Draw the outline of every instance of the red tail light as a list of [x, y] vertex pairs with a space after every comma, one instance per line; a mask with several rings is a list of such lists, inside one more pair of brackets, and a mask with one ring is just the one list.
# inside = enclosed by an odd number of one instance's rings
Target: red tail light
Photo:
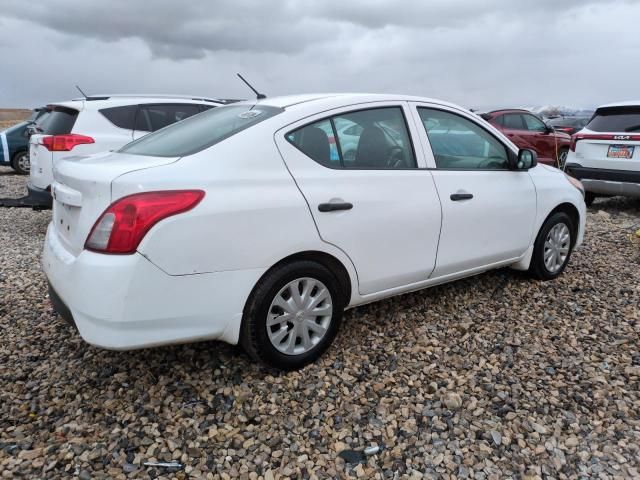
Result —
[[159, 191], [136, 194], [121, 198], [112, 204], [100, 217], [94, 225], [85, 243], [86, 249], [102, 253], [121, 254], [129, 254], [134, 253], [147, 232], [156, 224], [167, 217], [179, 214], [192, 209], [200, 202], [205, 194], [202, 190], [177, 190], [175, 191]]
[[579, 140], [596, 140], [619, 141], [640, 141], [640, 135], [611, 134], [588, 134], [576, 133], [571, 138], [570, 149], [575, 152], [576, 144]]
[[67, 134], [63, 135], [56, 135], [44, 137], [42, 140], [42, 144], [50, 151], [71, 151], [76, 145], [83, 144], [91, 144], [95, 143], [93, 138], [88, 136], [76, 134]]

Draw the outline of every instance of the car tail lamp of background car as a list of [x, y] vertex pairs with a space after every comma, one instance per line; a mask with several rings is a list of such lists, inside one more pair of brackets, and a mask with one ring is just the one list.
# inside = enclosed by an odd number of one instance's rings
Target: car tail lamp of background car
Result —
[[577, 133], [572, 136], [570, 146], [571, 151], [575, 151], [577, 142], [581, 140], [593, 140], [616, 141], [640, 141], [640, 135], [609, 134], [585, 134]]
[[85, 248], [94, 252], [114, 254], [130, 254], [134, 253], [147, 232], [156, 224], [164, 219], [193, 209], [202, 199], [205, 194], [202, 190], [176, 190], [174, 191], [159, 191], [136, 194], [121, 198], [112, 204], [100, 217], [93, 227], [85, 243]]
[[93, 138], [88, 136], [76, 134], [65, 134], [63, 135], [55, 135], [42, 138], [42, 145], [50, 151], [71, 151], [76, 146], [82, 144], [91, 144], [95, 143]]

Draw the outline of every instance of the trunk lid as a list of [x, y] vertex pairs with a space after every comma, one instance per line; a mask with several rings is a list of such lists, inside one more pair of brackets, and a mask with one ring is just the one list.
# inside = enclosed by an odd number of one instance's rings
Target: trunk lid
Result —
[[588, 168], [597, 168], [633, 171], [640, 171], [640, 134], [631, 134], [626, 132], [608, 133], [592, 132], [587, 130], [583, 130], [574, 136], [576, 158], [581, 165]]
[[97, 219], [113, 201], [111, 192], [112, 182], [120, 176], [133, 171], [166, 165], [178, 161], [177, 157], [152, 157], [108, 152], [87, 156], [71, 156], [57, 161], [53, 171], [54, 181], [52, 186], [53, 206], [53, 216], [52, 223], [61, 242], [68, 251], [76, 256], [83, 250], [86, 239]]

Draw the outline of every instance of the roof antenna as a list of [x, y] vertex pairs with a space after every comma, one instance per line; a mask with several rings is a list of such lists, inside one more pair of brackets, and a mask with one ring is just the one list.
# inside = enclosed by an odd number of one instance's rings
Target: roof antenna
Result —
[[237, 73], [237, 76], [255, 93], [258, 100], [264, 99], [268, 98], [263, 94], [258, 92], [240, 73]]
[[80, 92], [85, 99], [89, 98], [88, 97], [78, 85], [75, 85], [76, 89]]

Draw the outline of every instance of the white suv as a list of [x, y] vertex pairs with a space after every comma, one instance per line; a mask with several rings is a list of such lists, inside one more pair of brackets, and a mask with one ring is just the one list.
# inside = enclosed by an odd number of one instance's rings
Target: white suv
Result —
[[631, 101], [605, 105], [598, 108], [589, 123], [580, 131], [573, 136], [566, 164], [566, 171], [574, 177], [581, 180], [586, 191], [585, 201], [589, 206], [598, 195], [607, 196], [618, 195], [636, 197], [640, 197], [640, 101]]
[[149, 133], [216, 106], [223, 105], [225, 101], [188, 96], [100, 95], [47, 105], [48, 114], [35, 134], [31, 135], [29, 148], [30, 168], [30, 179], [28, 183], [29, 199], [35, 208], [50, 208], [52, 203], [50, 187], [53, 182], [53, 164], [60, 158], [72, 155], [84, 155], [117, 149], [128, 143]]

